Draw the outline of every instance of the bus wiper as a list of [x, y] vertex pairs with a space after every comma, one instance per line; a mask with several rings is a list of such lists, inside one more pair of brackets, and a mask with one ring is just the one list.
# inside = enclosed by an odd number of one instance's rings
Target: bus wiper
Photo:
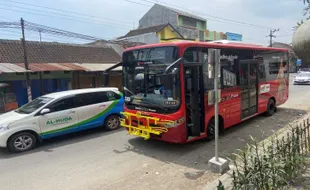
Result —
[[166, 110], [168, 109], [162, 106], [148, 101], [146, 104], [154, 106], [164, 110], [164, 111], [168, 111]]
[[128, 89], [129, 88], [124, 87], [124, 90], [129, 92], [133, 95], [135, 95], [133, 92]]

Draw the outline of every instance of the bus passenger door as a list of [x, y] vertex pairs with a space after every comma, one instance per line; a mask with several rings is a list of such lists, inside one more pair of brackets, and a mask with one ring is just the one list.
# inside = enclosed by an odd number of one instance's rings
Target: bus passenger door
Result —
[[189, 139], [192, 136], [199, 136], [204, 133], [204, 114], [205, 116], [204, 109], [204, 93], [203, 78], [203, 74], [202, 65], [197, 65], [193, 66], [186, 66], [184, 67], [185, 79], [185, 95], [186, 111], [188, 135]]
[[240, 77], [241, 97], [241, 120], [245, 119], [257, 113], [258, 109], [258, 71], [258, 65], [257, 61], [253, 60], [244, 60], [240, 61], [240, 74], [239, 72]]

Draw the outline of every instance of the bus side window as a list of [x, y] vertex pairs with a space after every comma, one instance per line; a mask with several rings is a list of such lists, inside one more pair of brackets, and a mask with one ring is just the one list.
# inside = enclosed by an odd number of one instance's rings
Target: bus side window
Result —
[[266, 71], [264, 63], [260, 63], [259, 66], [259, 78], [260, 82], [267, 80], [266, 79]]
[[187, 49], [186, 49], [184, 53], [183, 57], [186, 62], [199, 62], [199, 55], [198, 48], [194, 47], [192, 47]]
[[228, 88], [237, 86], [237, 80], [235, 67], [234, 63], [228, 60], [221, 60], [221, 74], [223, 79], [222, 84], [224, 88]]

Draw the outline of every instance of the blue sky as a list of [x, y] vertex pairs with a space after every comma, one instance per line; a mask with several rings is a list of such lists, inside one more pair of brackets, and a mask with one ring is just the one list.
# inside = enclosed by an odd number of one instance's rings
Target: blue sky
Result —
[[[17, 21], [22, 17], [27, 21], [66, 30], [107, 39], [111, 39], [125, 34], [131, 29], [137, 27], [139, 19], [144, 15], [153, 4], [153, 0], [53, 0], [29, 0], [25, 1], [19, 0], [0, 0], [0, 21]], [[159, 2], [171, 5], [176, 5], [186, 11], [193, 13], [197, 13], [201, 16], [206, 18], [208, 23], [208, 29], [218, 31], [239, 33], [243, 34], [244, 41], [260, 43], [266, 45], [269, 39], [265, 36], [269, 33], [268, 28], [280, 28], [275, 41], [287, 43], [291, 42], [293, 32], [292, 28], [297, 22], [303, 18], [302, 10], [304, 6], [301, 0], [201, 0], [159, 0]], [[0, 39], [20, 39], [20, 31], [17, 30], [0, 28]], [[80, 42], [79, 40], [42, 34], [42, 41]], [[265, 27], [256, 27], [229, 22], [215, 17], [220, 17], [252, 24], [259, 25]], [[29, 40], [39, 40], [39, 34], [36, 32], [27, 32], [25, 37]], [[42, 7], [47, 7], [53, 9], [46, 9]], [[25, 3], [31, 5], [20, 4]], [[64, 11], [54, 10], [60, 9]]]

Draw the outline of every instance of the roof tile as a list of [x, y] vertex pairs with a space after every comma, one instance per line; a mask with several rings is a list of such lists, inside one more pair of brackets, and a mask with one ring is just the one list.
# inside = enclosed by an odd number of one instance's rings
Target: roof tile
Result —
[[[121, 59], [120, 55], [115, 52], [112, 48], [84, 45], [67, 44], [47, 42], [39, 42], [27, 41], [26, 44], [28, 56], [28, 62], [31, 63], [115, 63], [120, 61]], [[24, 55], [22, 45], [20, 41], [14, 40], [0, 40], [0, 63], [24, 63]]]

